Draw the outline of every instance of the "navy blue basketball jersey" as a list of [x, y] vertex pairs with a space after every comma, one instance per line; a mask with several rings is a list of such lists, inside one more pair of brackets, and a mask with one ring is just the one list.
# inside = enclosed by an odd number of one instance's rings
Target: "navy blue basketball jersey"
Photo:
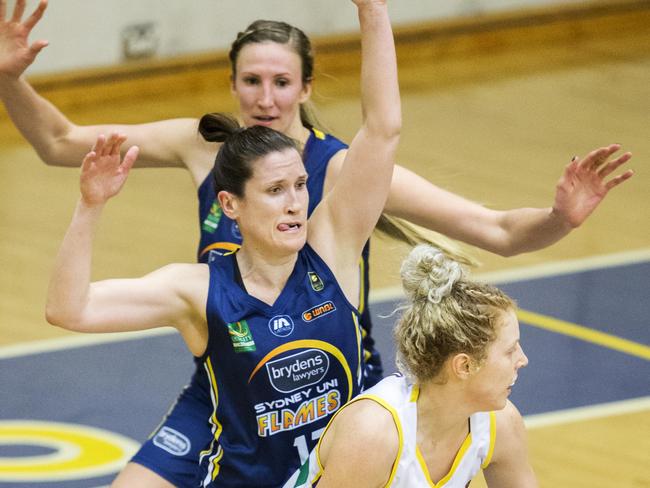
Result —
[[[216, 197], [211, 173], [198, 188], [199, 205], [200, 241], [197, 254], [198, 261], [206, 263], [217, 256], [239, 249], [242, 239], [237, 223], [223, 215]], [[308, 217], [322, 199], [325, 178], [329, 161], [334, 155], [348, 146], [335, 137], [312, 128], [303, 152], [303, 161], [308, 175], [307, 186], [309, 194]], [[380, 356], [374, 345], [374, 340], [371, 335], [372, 324], [367, 302], [369, 291], [369, 242], [364, 247], [360, 263], [361, 277], [361, 291], [359, 309], [364, 334], [363, 341], [367, 361], [366, 378], [366, 386], [370, 387], [377, 383], [384, 376]]]
[[283, 290], [273, 305], [269, 305], [246, 293], [238, 273], [236, 253], [215, 257], [210, 263], [210, 284], [206, 311], [209, 335], [206, 354], [201, 358], [210, 387], [213, 410], [210, 420], [213, 438], [200, 457], [202, 487], [280, 487], [306, 460], [332, 415], [344, 404], [361, 391], [364, 363], [357, 309], [348, 302], [329, 268], [308, 244], [299, 252], [295, 266]]

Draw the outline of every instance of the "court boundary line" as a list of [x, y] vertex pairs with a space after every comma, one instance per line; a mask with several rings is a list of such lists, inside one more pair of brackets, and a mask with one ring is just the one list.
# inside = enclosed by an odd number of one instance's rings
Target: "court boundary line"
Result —
[[[505, 282], [512, 283], [525, 280], [564, 275], [573, 273], [650, 261], [650, 247], [637, 250], [594, 256], [570, 260], [557, 261], [496, 272], [480, 273], [475, 275], [476, 279], [497, 284]], [[0, 360], [90, 346], [171, 335], [178, 332], [171, 328], [157, 328], [148, 330], [133, 332], [98, 334], [81, 334], [73, 336], [25, 342], [6, 346], [0, 346]], [[370, 292], [369, 304], [375, 304], [391, 300], [398, 300], [404, 296], [401, 287], [388, 287]]]
[[524, 420], [527, 430], [532, 430], [551, 426], [555, 426], [599, 419], [633, 413], [639, 413], [650, 409], [650, 396], [646, 396], [637, 398], [580, 407], [524, 416]]
[[[512, 283], [528, 280], [567, 275], [574, 273], [614, 267], [650, 261], [650, 247], [636, 250], [567, 260], [563, 260], [498, 271], [472, 274], [476, 280], [495, 284]], [[400, 286], [393, 286], [370, 291], [370, 304], [391, 300], [401, 299], [404, 295]]]
[[544, 314], [522, 309], [517, 309], [517, 316], [521, 322], [531, 327], [534, 327], [573, 338], [602, 347], [650, 361], [650, 347], [640, 343], [582, 325], [560, 319]]
[[37, 354], [53, 352], [84, 347], [136, 340], [145, 338], [171, 335], [178, 332], [174, 329], [169, 327], [140, 331], [116, 333], [103, 333], [93, 334], [79, 333], [79, 335], [33, 341], [0, 347], [0, 360], [20, 357]]

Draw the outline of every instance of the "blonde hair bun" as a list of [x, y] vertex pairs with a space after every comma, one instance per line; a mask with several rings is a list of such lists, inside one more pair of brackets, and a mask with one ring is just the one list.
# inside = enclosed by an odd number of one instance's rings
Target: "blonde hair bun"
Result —
[[402, 286], [407, 297], [414, 302], [425, 300], [436, 304], [440, 303], [442, 299], [450, 294], [453, 286], [457, 282], [463, 277], [464, 271], [461, 265], [449, 257], [438, 248], [425, 244], [420, 244], [412, 250], [402, 264], [401, 269]]

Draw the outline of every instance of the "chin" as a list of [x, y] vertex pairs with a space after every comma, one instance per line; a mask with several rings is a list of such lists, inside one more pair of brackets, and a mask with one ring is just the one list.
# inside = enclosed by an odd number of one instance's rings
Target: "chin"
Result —
[[284, 250], [289, 251], [295, 253], [299, 252], [306, 244], [306, 238], [303, 234], [303, 236], [297, 236], [293, 238], [287, 239], [283, 239], [279, 244]]

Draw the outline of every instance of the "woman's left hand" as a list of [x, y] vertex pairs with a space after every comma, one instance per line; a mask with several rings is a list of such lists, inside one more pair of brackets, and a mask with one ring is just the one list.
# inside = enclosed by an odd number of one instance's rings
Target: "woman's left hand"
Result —
[[629, 170], [607, 181], [604, 179], [632, 157], [631, 153], [627, 152], [613, 160], [607, 161], [621, 146], [617, 143], [592, 151], [581, 159], [576, 156], [566, 167], [556, 186], [556, 193], [553, 211], [572, 227], [579, 227], [600, 203], [611, 189], [627, 180], [633, 175], [633, 171]]

